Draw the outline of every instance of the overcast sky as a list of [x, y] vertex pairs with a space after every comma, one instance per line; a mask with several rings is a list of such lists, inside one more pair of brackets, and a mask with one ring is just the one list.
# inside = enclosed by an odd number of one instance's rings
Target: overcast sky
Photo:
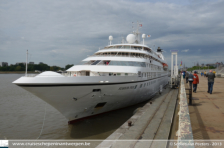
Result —
[[12, 65], [18, 62], [25, 62], [26, 58], [26, 50], [29, 49], [29, 60], [36, 63], [43, 62], [49, 65], [55, 65], [63, 67], [68, 64], [76, 64], [88, 56], [107, 45], [109, 41], [107, 36], [112, 35], [114, 38], [113, 43], [120, 43], [122, 37], [125, 37], [132, 32], [132, 22], [140, 21], [143, 25], [140, 31], [152, 37], [145, 40], [146, 44], [154, 49], [160, 46], [164, 51], [165, 58], [170, 66], [171, 53], [170, 50], [179, 50], [178, 55], [178, 65], [182, 59], [186, 66], [192, 66], [194, 62], [205, 63], [224, 62], [224, 0], [137, 0], [115, 0], [111, 1], [103, 0], [85, 0], [83, 1], [73, 0], [12, 0], [8, 1], [4, 0], [0, 0], [0, 62], [7, 62]]

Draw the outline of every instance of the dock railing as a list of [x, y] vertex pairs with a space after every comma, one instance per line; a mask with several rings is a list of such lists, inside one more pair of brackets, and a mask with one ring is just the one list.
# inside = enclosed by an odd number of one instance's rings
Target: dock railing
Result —
[[178, 113], [179, 117], [179, 125], [177, 133], [178, 139], [178, 144], [179, 142], [178, 148], [186, 147], [194, 148], [194, 142], [192, 130], [190, 118], [188, 106], [188, 103], [186, 95], [184, 80], [182, 76], [181, 77], [181, 85], [180, 96], [180, 100], [179, 105], [180, 103], [180, 109]]

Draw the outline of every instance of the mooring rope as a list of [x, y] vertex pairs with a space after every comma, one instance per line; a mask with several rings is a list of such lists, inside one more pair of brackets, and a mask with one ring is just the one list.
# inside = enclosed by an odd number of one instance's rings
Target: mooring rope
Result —
[[48, 103], [45, 103], [45, 112], [43, 122], [41, 131], [37, 139], [39, 139], [42, 133], [45, 121], [46, 113], [46, 104]]

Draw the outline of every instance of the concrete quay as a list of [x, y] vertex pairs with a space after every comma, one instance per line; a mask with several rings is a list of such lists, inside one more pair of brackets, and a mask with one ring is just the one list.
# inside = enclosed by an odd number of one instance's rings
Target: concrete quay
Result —
[[158, 95], [153, 98], [157, 99], [151, 99], [145, 106], [141, 108], [127, 121], [119, 128], [99, 145], [96, 147], [100, 148], [111, 147], [109, 148], [132, 147], [138, 148], [149, 147], [156, 147], [154, 148], [162, 147], [166, 147], [167, 143], [166, 141], [160, 142], [152, 140], [168, 140], [170, 134], [171, 126], [172, 128], [173, 117], [175, 110], [176, 105], [178, 96], [178, 89], [170, 89], [168, 85], [163, 91], [162, 95]]
[[[224, 139], [224, 79], [222, 78], [215, 78], [215, 80], [213, 88], [213, 93], [211, 94], [207, 93], [208, 87], [207, 81], [207, 77], [205, 77], [198, 75], [199, 77], [199, 82], [196, 93], [193, 93], [192, 97], [193, 99], [192, 104], [189, 108], [190, 117], [193, 135], [194, 140], [208, 139], [210, 140], [214, 139], [219, 140]], [[190, 86], [185, 82], [185, 87], [187, 88]]]

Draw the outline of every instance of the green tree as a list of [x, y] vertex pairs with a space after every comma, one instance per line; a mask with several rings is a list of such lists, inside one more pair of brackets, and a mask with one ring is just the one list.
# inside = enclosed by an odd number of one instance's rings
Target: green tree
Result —
[[18, 65], [15, 69], [15, 71], [21, 71], [21, 66]]
[[15, 69], [15, 67], [11, 66], [10, 65], [9, 71], [14, 71]]
[[69, 64], [65, 66], [65, 68], [66, 70], [75, 65], [73, 64], [69, 65]]
[[[28, 69], [26, 70], [31, 71], [36, 71], [34, 70], [44, 71], [50, 71], [48, 70], [54, 71], [63, 70], [65, 69], [57, 66], [50, 66], [46, 64], [42, 63], [38, 64], [28, 64]], [[1, 67], [0, 65], [0, 71], [25, 71], [26, 67], [26, 65], [22, 63], [21, 63], [17, 65], [12, 65], [12, 64], [9, 66], [5, 66]], [[72, 66], [74, 65], [70, 65], [70, 67]]]

